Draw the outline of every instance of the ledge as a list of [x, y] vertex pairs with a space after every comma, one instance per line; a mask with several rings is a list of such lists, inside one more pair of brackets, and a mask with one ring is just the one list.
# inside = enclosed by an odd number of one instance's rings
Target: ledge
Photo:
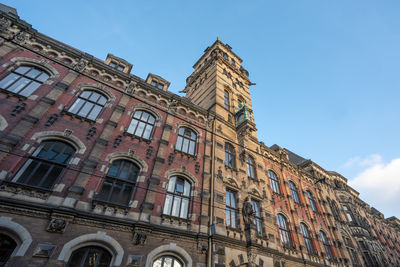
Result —
[[48, 189], [31, 186], [25, 184], [15, 183], [16, 182], [3, 181], [3, 182], [0, 186], [0, 191], [2, 191], [12, 193], [16, 195], [24, 195], [29, 197], [38, 198], [43, 200], [47, 200], [47, 198], [51, 195], [52, 191], [52, 190]]

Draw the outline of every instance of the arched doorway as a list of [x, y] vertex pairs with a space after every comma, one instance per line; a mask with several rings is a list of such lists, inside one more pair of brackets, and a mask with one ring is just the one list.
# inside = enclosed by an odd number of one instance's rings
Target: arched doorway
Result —
[[17, 243], [10, 237], [4, 234], [1, 234], [0, 232], [0, 267], [6, 266], [5, 265], [12, 254], [17, 245]]
[[71, 255], [70, 259], [68, 262], [67, 267], [109, 267], [111, 262], [112, 256], [108, 251], [101, 247], [97, 246], [88, 246], [77, 249]]

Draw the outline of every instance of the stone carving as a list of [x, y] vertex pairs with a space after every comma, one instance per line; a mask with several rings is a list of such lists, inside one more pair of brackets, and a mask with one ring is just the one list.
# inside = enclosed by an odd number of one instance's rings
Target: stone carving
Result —
[[136, 87], [137, 83], [133, 81], [130, 81], [128, 85], [127, 85], [125, 90], [126, 90], [127, 93], [133, 93], [133, 91]]
[[250, 250], [249, 252], [248, 250], [247, 256], [248, 260], [248, 264], [247, 266], [251, 267], [255, 267], [257, 266], [256, 261], [257, 254], [253, 252]]
[[27, 103], [21, 102], [23, 103], [19, 103], [16, 105], [11, 113], [12, 116], [15, 116], [24, 110], [25, 110], [26, 104]]
[[244, 200], [242, 211], [243, 217], [245, 224], [245, 225], [249, 225], [253, 224], [254, 220], [255, 214], [252, 207], [248, 197], [246, 197], [245, 202]]
[[74, 70], [82, 72], [80, 71], [83, 71], [85, 69], [88, 63], [88, 61], [82, 58], [73, 66], [73, 68]]
[[87, 139], [89, 139], [95, 135], [97, 131], [96, 127], [91, 127], [88, 132], [86, 136]]
[[175, 154], [174, 153], [170, 153], [168, 157], [168, 163], [170, 166], [173, 162], [175, 157]]
[[57, 114], [52, 114], [49, 118], [45, 125], [46, 127], [50, 126], [58, 119], [59, 115]]
[[73, 131], [69, 129], [65, 129], [64, 132], [64, 136], [69, 137], [73, 132]]
[[55, 245], [47, 244], [39, 244], [36, 248], [33, 254], [33, 257], [39, 257], [46, 258], [50, 258], [56, 246]]
[[67, 222], [65, 220], [56, 218], [51, 220], [47, 228], [48, 233], [49, 232], [58, 233], [62, 233], [64, 232], [67, 225]]
[[118, 135], [114, 141], [113, 147], [115, 148], [119, 146], [122, 140], [122, 135]]
[[196, 162], [195, 166], [195, 170], [196, 174], [199, 173], [200, 169], [200, 163], [198, 162]]
[[146, 243], [147, 235], [146, 233], [140, 232], [134, 232], [133, 235], [133, 244], [136, 245], [144, 245]]
[[222, 182], [223, 180], [223, 173], [221, 169], [221, 168], [220, 166], [217, 172], [217, 178], [221, 180]]
[[22, 185], [19, 185], [11, 183], [6, 183], [2, 182], [4, 183], [0, 186], [0, 191], [3, 191], [15, 194], [16, 195], [23, 195], [35, 198], [37, 198], [45, 200], [49, 197], [50, 193], [37, 190], [30, 188], [26, 188]]
[[199, 242], [198, 245], [198, 252], [202, 254], [208, 253], [207, 252], [208, 248], [208, 244], [205, 242]]
[[29, 34], [25, 32], [19, 32], [14, 38], [13, 40], [20, 45], [22, 45], [26, 44], [26, 43], [29, 39], [30, 38], [30, 34]]
[[146, 151], [146, 158], [149, 159], [151, 157], [154, 150], [152, 146], [149, 146], [147, 150]]

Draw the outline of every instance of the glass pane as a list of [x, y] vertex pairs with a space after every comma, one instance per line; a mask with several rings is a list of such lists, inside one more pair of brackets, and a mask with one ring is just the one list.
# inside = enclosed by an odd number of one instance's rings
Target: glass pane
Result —
[[112, 184], [110, 182], [106, 181], [105, 180], [100, 191], [96, 197], [102, 200], [108, 201], [108, 197], [111, 191]]
[[192, 155], [196, 154], [195, 153], [195, 147], [196, 143], [192, 141], [190, 141], [189, 149], [188, 153]]
[[139, 122], [135, 119], [132, 119], [132, 120], [128, 128], [127, 132], [133, 134], [134, 134], [134, 132], [138, 123]]
[[68, 267], [79, 267], [81, 266], [81, 262], [84, 261], [84, 258], [86, 251], [82, 249], [77, 251], [76, 251], [72, 254], [71, 258], [68, 263]]
[[171, 195], [167, 195], [165, 200], [163, 213], [166, 214], [170, 215], [172, 201], [172, 197]]
[[0, 82], [0, 88], [7, 89], [8, 86], [20, 77], [19, 75], [12, 73], [11, 73], [2, 80]]
[[190, 196], [190, 190], [191, 186], [189, 182], [185, 180], [184, 185], [184, 196]]
[[109, 170], [107, 175], [109, 176], [116, 177], [120, 166], [122, 161], [120, 160], [116, 160], [115, 162], [114, 160]]
[[174, 266], [172, 267], [182, 267], [182, 265], [179, 261], [175, 260], [174, 261]]
[[9, 87], [7, 90], [16, 93], [18, 93], [26, 86], [32, 81], [26, 78], [23, 77]]
[[104, 106], [107, 101], [107, 100], [108, 99], [103, 96], [101, 96], [97, 102], [99, 104], [103, 106]]
[[187, 218], [189, 205], [189, 199], [182, 199], [182, 202], [180, 216], [182, 218]]
[[173, 203], [173, 205], [171, 215], [174, 216], [178, 217], [179, 215], [179, 211], [181, 204], [181, 198], [175, 196]]
[[37, 69], [33, 68], [29, 71], [29, 72], [25, 74], [27, 76], [34, 79], [35, 78], [40, 74], [43, 73]]
[[226, 225], [231, 226], [231, 213], [230, 209], [227, 208], [226, 211]]
[[25, 88], [19, 93], [24, 96], [28, 96], [32, 94], [40, 85], [40, 83], [34, 81], [32, 82]]
[[88, 119], [95, 120], [101, 111], [102, 109], [102, 107], [98, 105], [95, 105], [91, 112], [90, 113], [88, 117]]
[[152, 130], [152, 126], [148, 125], [147, 125], [143, 134], [143, 138], [148, 139], [150, 139], [150, 135]]
[[174, 176], [170, 178], [168, 186], [168, 192], [174, 192], [175, 190], [176, 177]]
[[80, 97], [83, 98], [87, 99], [91, 93], [93, 91], [85, 91], [81, 93]]
[[109, 267], [111, 262], [111, 255], [107, 252], [103, 252], [100, 259], [97, 267]]
[[119, 203], [120, 201], [120, 192], [121, 194], [123, 184], [119, 182], [114, 182], [114, 185], [112, 190], [111, 199], [110, 197], [110, 202]]
[[[23, 183], [23, 184], [27, 182], [27, 180], [39, 163], [39, 161], [33, 160], [28, 160], [24, 165], [19, 172], [20, 174], [22, 170], [24, 172], [19, 176], [18, 181], [19, 183]], [[18, 178], [18, 173], [17, 176]]]
[[61, 166], [54, 166], [53, 164], [53, 167], [49, 173], [47, 175], [46, 179], [44, 180], [40, 186], [44, 188], [48, 188], [48, 189], [52, 188], [52, 187], [57, 179], [61, 173], [63, 169]]
[[94, 92], [90, 95], [89, 100], [90, 100], [94, 102], [98, 102], [97, 101], [99, 98], [100, 96], [101, 95], [95, 92]]
[[183, 135], [185, 130], [184, 126], [183, 128], [182, 126], [180, 129], [179, 127], [178, 133], [179, 135]]
[[51, 165], [46, 163], [41, 162], [41, 163], [39, 166], [32, 175], [29, 181], [26, 182], [26, 184], [34, 186], [40, 186], [40, 182], [43, 177], [46, 176], [47, 171], [50, 169]]
[[143, 112], [142, 118], [141, 119], [146, 122], [149, 116], [150, 115], [146, 112]]
[[150, 115], [148, 121], [150, 124], [154, 124], [155, 120], [155, 118], [154, 117]]
[[139, 122], [138, 126], [135, 133], [136, 136], [142, 137], [143, 131], [144, 131], [145, 123], [141, 122]]
[[143, 112], [141, 111], [136, 111], [134, 114], [134, 118], [136, 118], [140, 119]]
[[162, 258], [157, 259], [155, 262], [154, 262], [152, 267], [161, 267], [162, 262]]
[[83, 116], [81, 117], [86, 117], [89, 113], [94, 105], [95, 104], [93, 104], [89, 102], [85, 102], [85, 103], [79, 112], [78, 115]]
[[124, 191], [123, 189], [121, 200], [121, 204], [124, 204], [128, 205], [131, 197], [131, 193], [133, 188], [131, 185], [125, 184]]
[[181, 151], [182, 149], [182, 139], [184, 139], [180, 136], [178, 136], [176, 145], [176, 149]]
[[22, 66], [20, 67], [19, 67], [14, 71], [21, 74], [25, 74], [30, 68], [31, 67]]
[[126, 161], [122, 161], [124, 162], [121, 162], [120, 171], [118, 175], [118, 178], [122, 179], [127, 180], [130, 173], [130, 162]]
[[177, 181], [175, 189], [175, 193], [177, 193], [182, 194], [183, 192], [183, 190], [184, 186], [182, 180], [181, 182], [179, 178], [179, 181]]
[[49, 75], [48, 74], [43, 72], [38, 78], [35, 79], [37, 80], [41, 82], [42, 82], [46, 81], [49, 77]]
[[189, 140], [185, 138], [184, 137], [183, 144], [181, 151], [186, 152], [188, 152]]
[[164, 263], [163, 267], [172, 267], [172, 261], [173, 259], [169, 257], [165, 257], [164, 259]]
[[234, 208], [236, 208], [235, 194], [233, 193], [231, 193], [230, 196], [230, 206]]
[[95, 250], [92, 250], [87, 254], [86, 259], [83, 266], [88, 267], [97, 267], [96, 264], [96, 263], [99, 259], [100, 256], [99, 251]]
[[77, 114], [77, 113], [81, 107], [85, 102], [85, 100], [78, 98], [74, 103], [69, 109], [68, 111], [72, 113]]

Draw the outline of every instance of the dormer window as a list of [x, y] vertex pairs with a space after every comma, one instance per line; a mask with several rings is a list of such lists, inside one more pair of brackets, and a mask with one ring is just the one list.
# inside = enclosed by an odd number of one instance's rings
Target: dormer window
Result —
[[123, 71], [125, 67], [124, 66], [117, 63], [113, 61], [112, 60], [109, 64], [109, 66], [119, 71]]
[[225, 60], [228, 60], [228, 56], [225, 52], [223, 55], [223, 56]]
[[157, 88], [162, 90], [164, 88], [164, 84], [161, 83], [154, 80], [151, 82], [151, 85], [157, 87]]
[[234, 65], [235, 65], [235, 60], [233, 59], [231, 59], [231, 64]]

